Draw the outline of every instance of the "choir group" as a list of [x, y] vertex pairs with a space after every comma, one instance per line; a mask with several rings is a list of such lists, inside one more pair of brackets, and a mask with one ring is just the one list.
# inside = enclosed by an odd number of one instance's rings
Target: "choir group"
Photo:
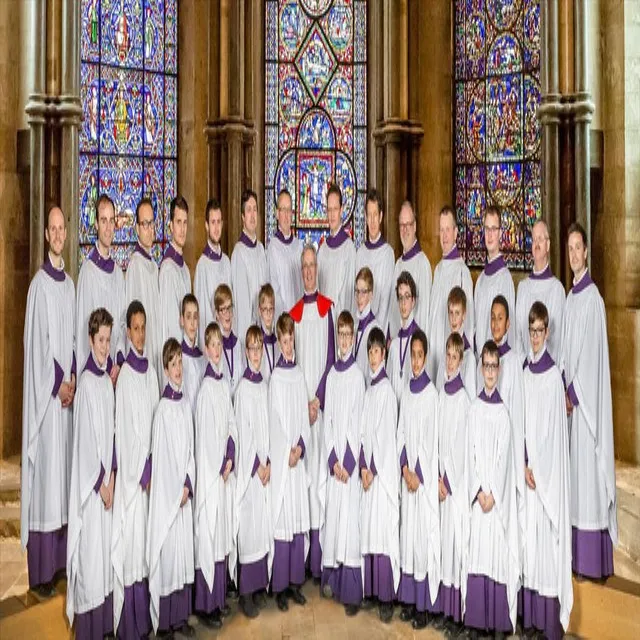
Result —
[[219, 245], [224, 221], [218, 201], [208, 201], [205, 213], [207, 243], [196, 267], [193, 291], [183, 254], [189, 221], [188, 203], [179, 196], [170, 204], [170, 240], [159, 269], [151, 257], [156, 223], [152, 202], [143, 198], [136, 209], [137, 244], [125, 275], [110, 256], [115, 224], [114, 203], [104, 194], [96, 203], [97, 244], [82, 265], [76, 288], [64, 269], [65, 217], [57, 206], [48, 211], [46, 234], [49, 252], [29, 288], [25, 323], [21, 535], [28, 554], [29, 583], [44, 596], [53, 594], [53, 580], [64, 570], [67, 578], [66, 613], [79, 638], [196, 635], [187, 618], [195, 612], [206, 626], [219, 629], [230, 612], [226, 598], [239, 596], [239, 610], [256, 618], [272, 593], [280, 610], [307, 602], [300, 588], [311, 578], [323, 597], [340, 601], [349, 617], [376, 606], [381, 620], [388, 623], [398, 602], [401, 619], [419, 630], [431, 623], [451, 637], [510, 634], [520, 627], [527, 636], [563, 637], [573, 604], [572, 576], [600, 580], [613, 573], [613, 549], [617, 534], [610, 377], [604, 304], [587, 270], [587, 237], [578, 224], [568, 230], [568, 253], [574, 280], [568, 296], [549, 268], [549, 230], [542, 220], [532, 227], [533, 272], [515, 288], [500, 248], [501, 211], [488, 206], [483, 220], [488, 262], [475, 284], [457, 248], [456, 214], [447, 206], [440, 211], [439, 230], [443, 256], [434, 272], [416, 237], [416, 216], [409, 201], [401, 206], [398, 222], [403, 251], [398, 261], [382, 234], [382, 198], [372, 189], [366, 199], [367, 240], [358, 250], [342, 225], [342, 193], [331, 184], [326, 201], [330, 233], [319, 247], [302, 243], [292, 230], [292, 198], [286, 190], [278, 195], [278, 227], [266, 250], [257, 238], [258, 198], [251, 190], [241, 194], [243, 231], [229, 261]]

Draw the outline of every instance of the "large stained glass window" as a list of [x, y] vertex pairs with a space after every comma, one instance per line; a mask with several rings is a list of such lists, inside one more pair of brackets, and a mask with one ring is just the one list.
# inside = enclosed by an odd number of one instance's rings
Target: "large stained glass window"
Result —
[[125, 269], [136, 242], [135, 221], [135, 206], [143, 195], [151, 198], [156, 216], [153, 257], [159, 261], [166, 243], [169, 203], [176, 190], [177, 168], [177, 0], [81, 0], [81, 98], [84, 114], [80, 135], [80, 219], [79, 240], [81, 260], [88, 254], [96, 239], [94, 204], [99, 194], [106, 193], [115, 201], [116, 227], [113, 253], [118, 263]]
[[494, 203], [502, 209], [502, 247], [509, 268], [522, 269], [531, 268], [531, 227], [541, 214], [540, 161], [540, 127], [536, 117], [536, 109], [540, 100], [540, 13], [539, 0], [455, 0], [455, 106], [454, 125], [456, 209], [459, 227], [459, 247], [469, 265], [483, 265], [485, 258], [482, 217], [487, 206]]
[[326, 196], [329, 183], [337, 182], [343, 194], [344, 222], [358, 245], [364, 239], [364, 202], [367, 182], [366, 169], [367, 138], [366, 119], [366, 0], [266, 0], [265, 190], [266, 235], [269, 239], [276, 229], [276, 197], [281, 188], [287, 188], [292, 195], [296, 233], [302, 238], [317, 242], [327, 233]]

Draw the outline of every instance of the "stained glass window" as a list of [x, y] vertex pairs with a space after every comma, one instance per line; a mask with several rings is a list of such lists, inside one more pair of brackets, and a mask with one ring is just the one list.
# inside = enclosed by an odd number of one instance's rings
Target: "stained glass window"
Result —
[[177, 0], [81, 0], [81, 100], [85, 117], [80, 132], [80, 216], [79, 243], [81, 260], [87, 255], [96, 241], [95, 202], [100, 193], [107, 193], [115, 201], [116, 225], [113, 253], [118, 263], [125, 269], [136, 242], [135, 209], [138, 201], [145, 195], [152, 200], [156, 217], [153, 256], [159, 262], [167, 239], [169, 202], [175, 196], [177, 175]]
[[540, 100], [540, 0], [455, 0], [455, 106], [454, 125], [456, 209], [459, 227], [458, 245], [469, 265], [483, 265], [485, 258], [482, 218], [486, 207], [493, 203], [502, 209], [501, 243], [506, 261], [511, 269], [531, 269], [531, 227], [541, 214], [540, 159], [541, 130], [535, 113]]
[[265, 49], [266, 71], [265, 128], [265, 179], [266, 237], [270, 238], [277, 228], [276, 211], [277, 192], [286, 187], [292, 196], [294, 213], [293, 223], [297, 234], [304, 239], [318, 242], [329, 231], [326, 210], [326, 193], [330, 182], [336, 182], [342, 190], [344, 223], [358, 245], [364, 238], [364, 205], [367, 181], [366, 170], [367, 135], [366, 124], [366, 0], [267, 0]]

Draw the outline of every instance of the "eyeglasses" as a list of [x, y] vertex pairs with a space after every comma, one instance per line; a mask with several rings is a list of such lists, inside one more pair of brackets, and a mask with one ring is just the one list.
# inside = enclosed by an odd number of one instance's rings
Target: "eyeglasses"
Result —
[[399, 224], [400, 230], [407, 230], [411, 228], [415, 225], [415, 221], [411, 221], [413, 222], [405, 223], [401, 223]]
[[260, 311], [263, 313], [269, 314], [273, 314], [274, 312], [274, 307], [272, 306], [262, 306], [261, 308], [260, 306]]
[[401, 294], [397, 296], [398, 301], [399, 303], [412, 301], [411, 300], [413, 299], [413, 295], [411, 293], [407, 293], [405, 294]]
[[247, 347], [247, 350], [252, 353], [260, 353], [262, 350], [262, 345], [253, 345]]
[[287, 213], [292, 213], [292, 207], [278, 207], [278, 211], [280, 212]]
[[542, 337], [547, 329], [544, 327], [529, 327], [529, 333], [532, 338], [535, 337]]
[[152, 218], [151, 220], [147, 220], [141, 221], [138, 223], [140, 227], [147, 230], [153, 227], [154, 225], [154, 221]]
[[485, 226], [484, 228], [485, 234], [494, 234], [499, 232], [501, 227], [497, 226], [493, 226], [489, 227], [490, 226]]
[[232, 312], [234, 307], [233, 304], [231, 304], [220, 308], [218, 311], [221, 315], [226, 315]]
[[485, 371], [489, 372], [493, 372], [497, 371], [499, 367], [499, 363], [482, 363], [482, 366]]
[[344, 331], [338, 331], [338, 336], [341, 338], [350, 338], [353, 336], [353, 332], [351, 331], [346, 331], [342, 330]]
[[354, 291], [355, 295], [358, 296], [365, 295], [371, 291], [371, 290], [367, 288], [363, 289], [355, 288]]

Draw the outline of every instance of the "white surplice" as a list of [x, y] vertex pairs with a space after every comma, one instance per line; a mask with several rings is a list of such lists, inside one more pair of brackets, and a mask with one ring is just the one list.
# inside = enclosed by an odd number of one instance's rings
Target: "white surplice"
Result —
[[361, 313], [356, 311], [353, 350], [353, 354], [360, 369], [364, 376], [367, 387], [370, 380], [370, 371], [367, 346], [369, 335], [372, 329], [376, 327], [382, 329], [377, 317], [373, 315], [370, 305], [367, 305]]
[[343, 309], [353, 313], [354, 298], [356, 253], [355, 245], [344, 229], [340, 229], [333, 238], [329, 237], [319, 247], [317, 256], [318, 272], [318, 287], [333, 303], [336, 311], [335, 322]]
[[183, 393], [187, 397], [195, 420], [197, 396], [203, 379], [206, 366], [206, 359], [196, 344], [191, 344], [188, 337], [184, 335], [182, 342], [183, 383]]
[[389, 379], [395, 392], [398, 404], [399, 404], [404, 388], [407, 386], [411, 377], [411, 337], [419, 327], [415, 321], [412, 313], [405, 322], [405, 327], [400, 330], [393, 338], [389, 349], [387, 361], [387, 370]]
[[268, 279], [274, 289], [275, 299], [275, 306], [274, 319], [277, 320], [281, 314], [290, 310], [303, 293], [301, 273], [301, 266], [302, 242], [292, 231], [288, 238], [284, 238], [283, 234], [278, 230], [271, 239], [267, 249]]
[[[460, 372], [464, 385], [465, 390], [470, 400], [472, 400], [476, 397], [477, 381], [477, 366], [475, 357], [472, 346], [468, 345], [465, 337], [465, 347], [462, 360], [460, 367]], [[436, 388], [441, 392], [446, 380], [446, 357], [440, 360], [438, 368], [438, 372], [436, 380]]]
[[[429, 381], [422, 391], [413, 391], [410, 384], [404, 390], [401, 398], [396, 445], [396, 454], [400, 461], [404, 451], [409, 471], [421, 474], [422, 479], [416, 492], [409, 492], [406, 482], [401, 479], [400, 512], [400, 566], [403, 573], [411, 576], [418, 582], [428, 579], [430, 597], [432, 606], [438, 594], [440, 579], [440, 566], [441, 548], [438, 485], [438, 393], [433, 383]], [[421, 379], [412, 379], [414, 384]], [[427, 377], [423, 370], [422, 376]]]
[[23, 388], [21, 488], [21, 544], [26, 549], [30, 530], [47, 532], [59, 529], [68, 522], [68, 501], [71, 471], [72, 423], [72, 407], [63, 408], [60, 398], [51, 396], [56, 380], [56, 362], [62, 370], [62, 380], [70, 380], [73, 366], [75, 333], [75, 292], [73, 282], [64, 272], [64, 264], [56, 281], [44, 268], [39, 270], [33, 278], [28, 290], [24, 330], [24, 365]]
[[178, 254], [171, 244], [166, 252], [159, 269], [160, 308], [162, 320], [161, 354], [163, 346], [169, 338], [174, 338], [180, 342], [182, 338], [182, 329], [180, 325], [183, 297], [191, 291], [191, 279], [189, 269], [182, 255]]

